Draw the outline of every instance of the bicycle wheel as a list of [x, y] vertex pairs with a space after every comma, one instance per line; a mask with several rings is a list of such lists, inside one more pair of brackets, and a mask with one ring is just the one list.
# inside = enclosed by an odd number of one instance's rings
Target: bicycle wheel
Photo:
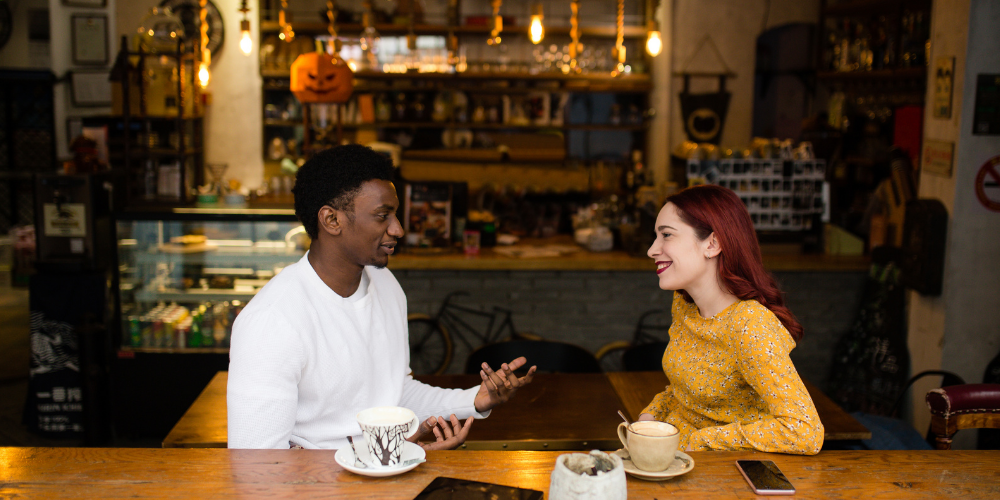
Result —
[[448, 367], [451, 361], [453, 349], [451, 338], [446, 329], [436, 321], [425, 315], [412, 314], [408, 318], [410, 361], [410, 368], [414, 374], [442, 374]]

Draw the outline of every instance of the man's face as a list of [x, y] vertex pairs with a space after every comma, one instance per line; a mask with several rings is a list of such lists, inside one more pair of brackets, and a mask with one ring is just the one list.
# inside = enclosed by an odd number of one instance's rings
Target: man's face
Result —
[[398, 207], [398, 199], [392, 182], [381, 180], [374, 180], [363, 183], [353, 202], [353, 221], [348, 217], [344, 222], [343, 241], [347, 255], [360, 266], [371, 265], [382, 268], [388, 264], [389, 255], [393, 253], [397, 241], [404, 233], [396, 214]]

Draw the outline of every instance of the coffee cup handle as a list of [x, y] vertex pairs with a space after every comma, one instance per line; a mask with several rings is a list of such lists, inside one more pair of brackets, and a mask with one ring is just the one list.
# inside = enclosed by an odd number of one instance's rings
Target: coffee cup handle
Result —
[[627, 439], [626, 432], [627, 424], [623, 422], [620, 422], [617, 429], [618, 436], [625, 450], [628, 451]]
[[420, 427], [420, 422], [418, 417], [414, 416], [410, 423], [410, 429], [404, 437], [406, 439], [408, 439], [417, 433]]

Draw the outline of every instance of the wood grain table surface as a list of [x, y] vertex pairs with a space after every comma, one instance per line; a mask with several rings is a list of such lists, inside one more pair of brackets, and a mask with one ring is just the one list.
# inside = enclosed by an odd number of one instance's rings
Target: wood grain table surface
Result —
[[[445, 476], [537, 490], [548, 493], [551, 470], [560, 451], [429, 451], [427, 461], [406, 474], [383, 478], [361, 477], [337, 466], [333, 450], [267, 450], [107, 448], [0, 448], [0, 498], [329, 498], [374, 500], [411, 499], [436, 477]], [[797, 489], [797, 498], [855, 499], [971, 499], [1000, 498], [1000, 451], [825, 451], [813, 457], [751, 452], [691, 452], [695, 466], [689, 473], [659, 483], [629, 477], [626, 482], [630, 499], [678, 500], [712, 498], [757, 499], [733, 464], [738, 459], [772, 459]]]
[[[532, 450], [613, 449], [620, 448], [616, 425], [621, 421], [616, 411], [625, 409], [608, 379], [602, 374], [537, 374], [533, 383], [523, 388], [507, 403], [494, 409], [488, 419], [474, 421], [465, 445], [465, 449]], [[228, 372], [221, 371], [216, 375], [163, 441], [163, 447], [227, 447], [227, 420], [226, 391]], [[446, 388], [466, 388], [478, 385], [481, 381], [478, 375], [422, 375], [415, 378], [429, 384]], [[566, 418], [583, 414], [584, 418]]]
[[[662, 391], [669, 382], [663, 371], [650, 371], [648, 372], [609, 372], [605, 374], [611, 383], [626, 409], [630, 418], [637, 419], [639, 414], [649, 403], [656, 394]], [[871, 433], [866, 427], [841, 408], [820, 390], [808, 381], [803, 380], [807, 390], [812, 398], [825, 429], [825, 441], [871, 439]]]
[[[610, 372], [603, 374], [538, 374], [534, 382], [520, 391], [510, 402], [495, 409], [489, 419], [474, 421], [465, 449], [525, 450], [616, 449], [620, 445], [615, 431], [619, 420], [615, 412], [620, 408], [633, 419], [668, 382], [663, 372]], [[164, 448], [176, 447], [199, 448], [212, 447], [225, 448], [227, 444], [227, 418], [226, 395], [228, 372], [219, 371], [162, 442]], [[870, 439], [870, 431], [843, 410], [807, 380], [806, 386], [812, 397], [825, 428], [825, 440], [839, 440]], [[442, 375], [438, 376], [417, 376], [419, 380], [439, 387], [462, 388], [475, 386], [480, 379], [475, 375]], [[563, 420], [553, 417], [560, 415], [586, 415], [586, 418]]]

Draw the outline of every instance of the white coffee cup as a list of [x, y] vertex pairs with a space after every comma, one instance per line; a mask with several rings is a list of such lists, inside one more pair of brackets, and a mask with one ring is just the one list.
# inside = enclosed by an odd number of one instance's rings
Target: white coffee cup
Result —
[[386, 467], [400, 465], [404, 441], [408, 438], [413, 436], [419, 428], [419, 422], [414, 412], [406, 408], [398, 407], [374, 407], [362, 411], [357, 414], [357, 420], [361, 428], [367, 454], [355, 447], [359, 459], [371, 467]]
[[679, 432], [677, 428], [669, 423], [656, 421], [639, 421], [627, 426], [624, 422], [619, 424], [618, 431], [619, 438], [629, 455], [633, 464], [641, 470], [652, 472], [659, 472], [667, 469], [675, 458], [675, 454], [679, 444]]

